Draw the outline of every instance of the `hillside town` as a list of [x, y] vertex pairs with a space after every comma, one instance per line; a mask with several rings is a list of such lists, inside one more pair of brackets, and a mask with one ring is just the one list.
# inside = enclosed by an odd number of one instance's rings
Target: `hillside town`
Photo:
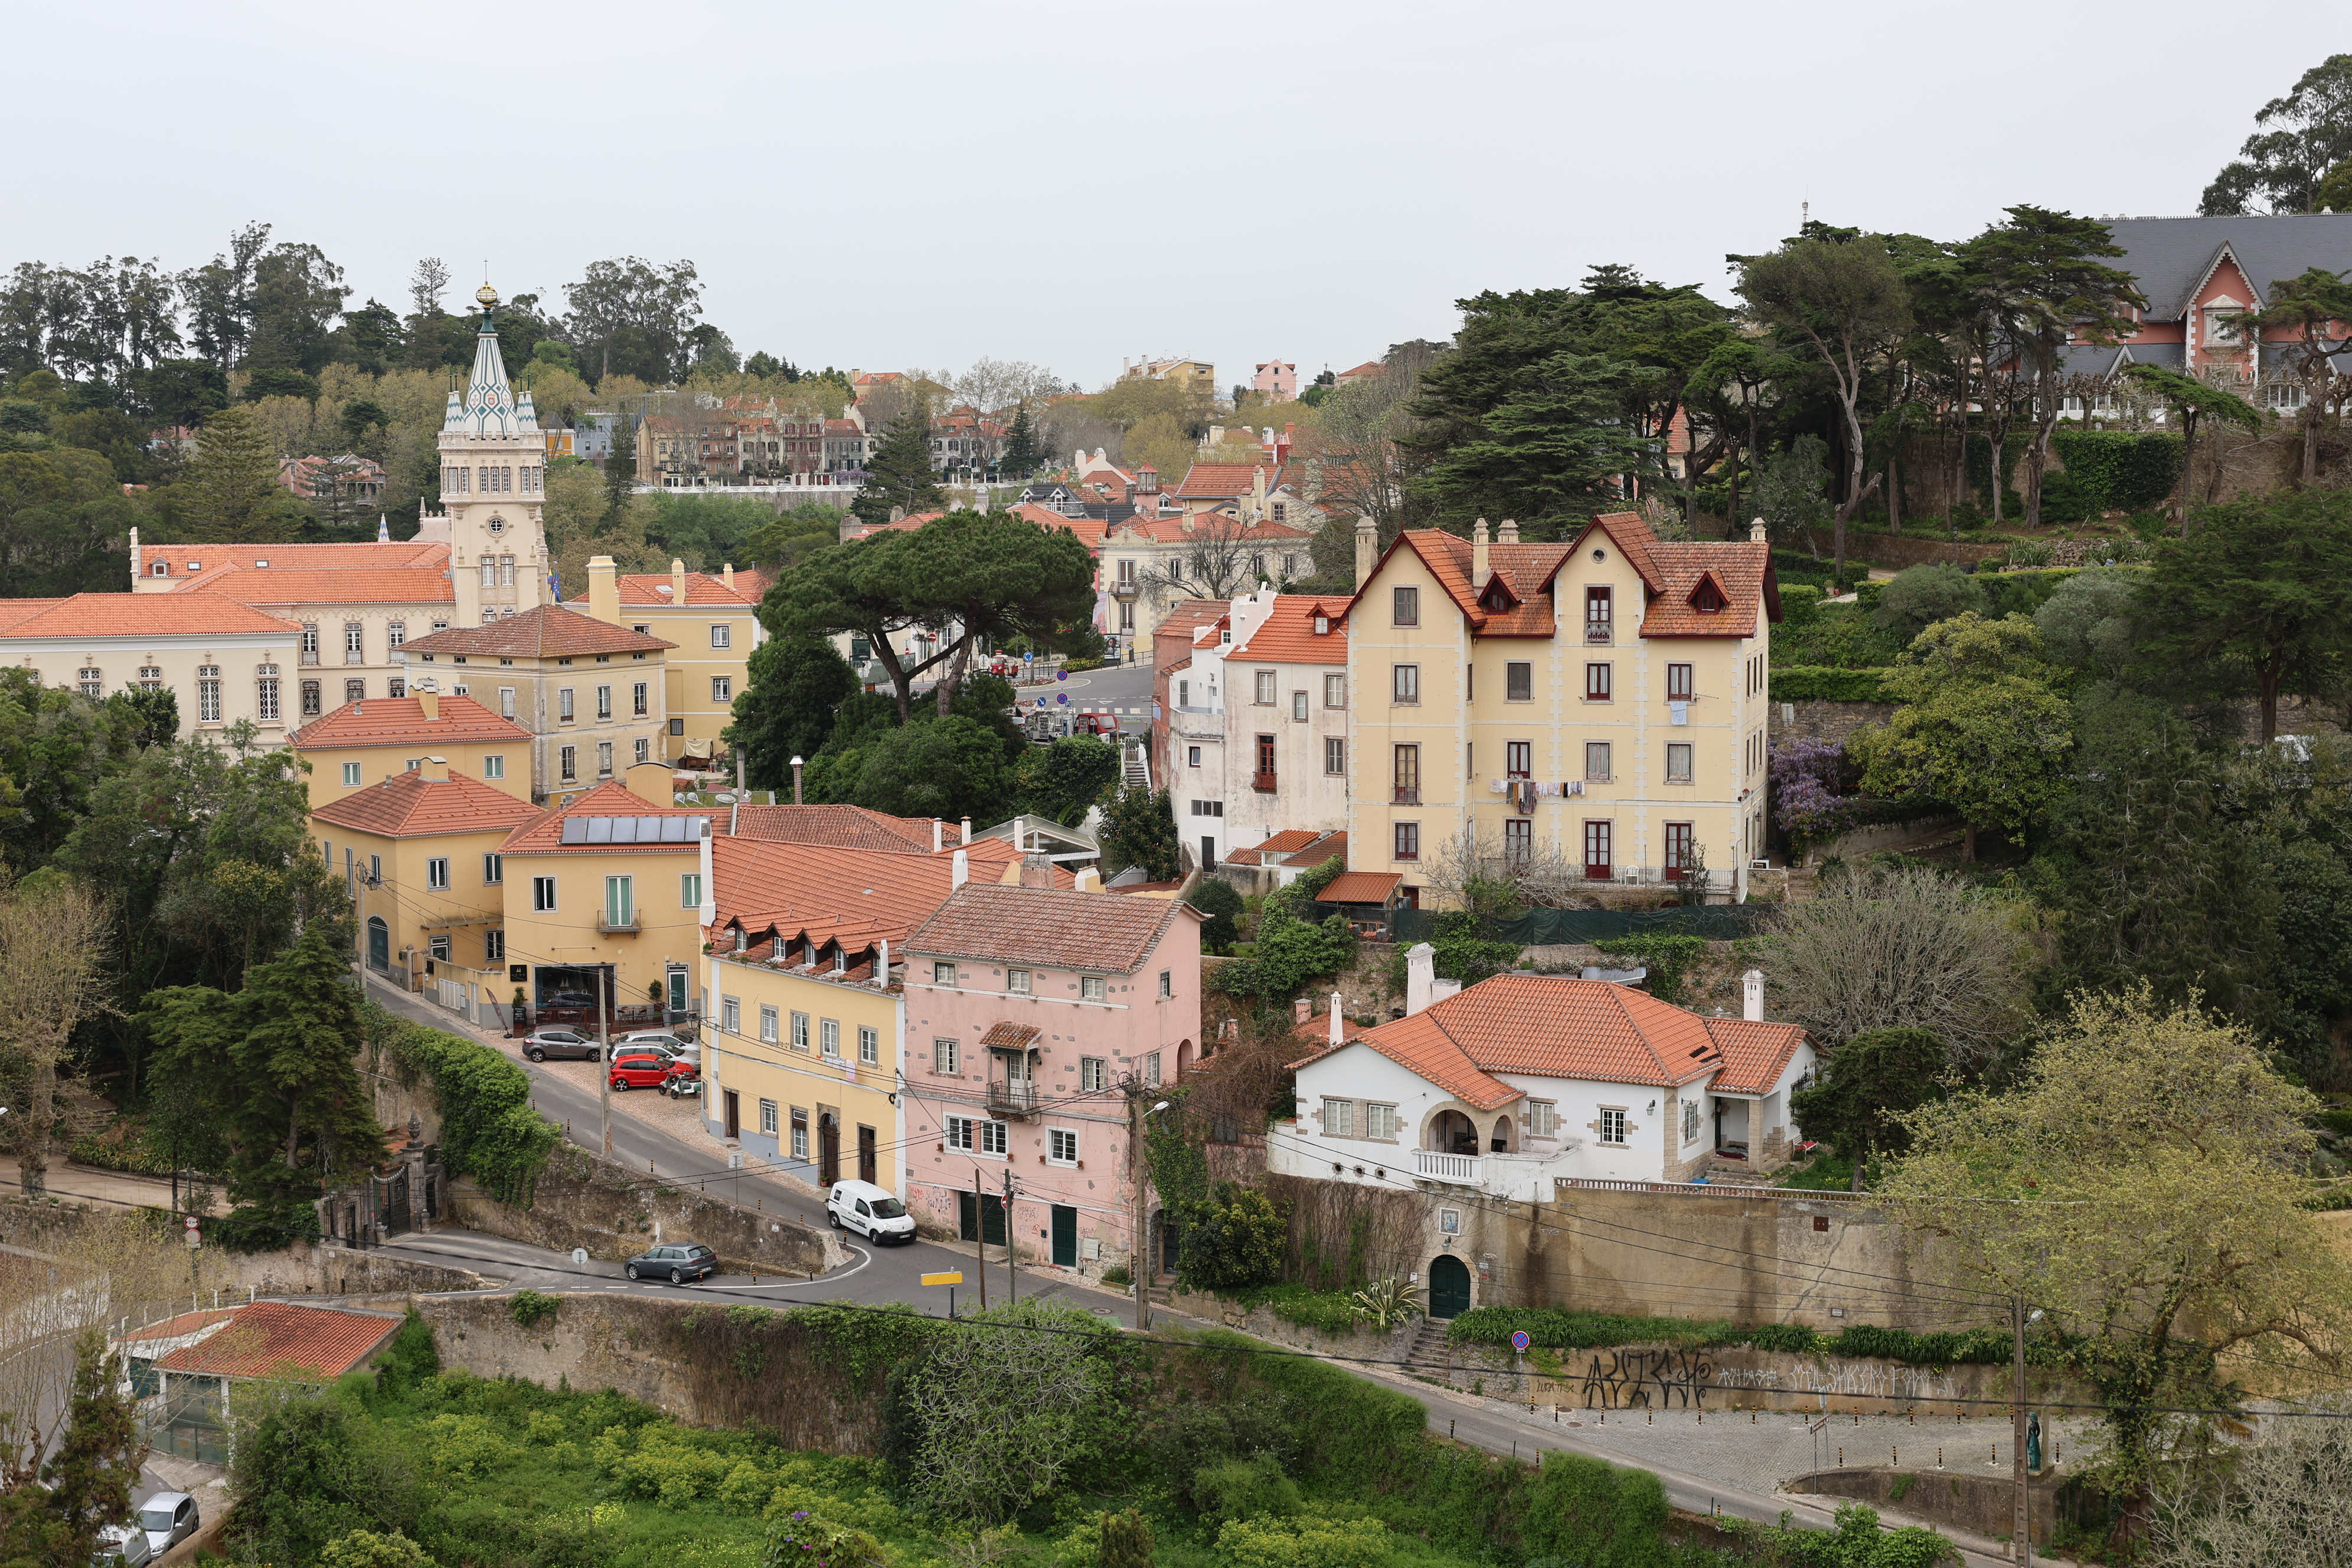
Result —
[[0, 291], [0, 1564], [391, 1567], [1405, 1568], [2336, 1562], [2352, 1450], [2352, 54], [2305, 71], [2183, 216], [2093, 216], [2021, 201], [1918, 236], [1863, 207], [1721, 238], [1727, 274], [1662, 282], [1600, 251], [1454, 302], [1449, 337], [1412, 336], [1402, 303], [1345, 343], [1267, 340], [1265, 360], [1109, 353], [1072, 380], [1031, 361], [809, 370], [708, 318], [694, 261], [584, 260], [561, 297], [408, 259], [408, 310], [379, 303], [296, 228], [248, 223], [210, 263], [16, 261]]

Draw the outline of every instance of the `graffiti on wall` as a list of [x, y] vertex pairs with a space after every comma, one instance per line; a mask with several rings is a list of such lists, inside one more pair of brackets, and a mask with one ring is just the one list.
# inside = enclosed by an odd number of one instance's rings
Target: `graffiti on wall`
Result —
[[1634, 1349], [1598, 1352], [1593, 1355], [1579, 1390], [1586, 1409], [1690, 1408], [1702, 1406], [1706, 1392], [1716, 1382], [1717, 1369], [1702, 1352], [1678, 1349]]
[[1723, 1367], [1717, 1373], [1721, 1387], [1833, 1395], [1868, 1396], [1913, 1400], [1949, 1399], [1961, 1396], [1958, 1385], [1947, 1373], [1927, 1367], [1868, 1361], [1843, 1361], [1823, 1364], [1801, 1363], [1786, 1369], [1761, 1367]]

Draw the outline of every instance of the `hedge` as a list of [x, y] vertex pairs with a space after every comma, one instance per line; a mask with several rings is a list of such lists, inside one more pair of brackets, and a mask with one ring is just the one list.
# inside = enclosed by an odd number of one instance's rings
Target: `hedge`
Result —
[[365, 1027], [371, 1043], [383, 1046], [410, 1080], [419, 1077], [430, 1079], [441, 1119], [440, 1147], [444, 1164], [452, 1175], [469, 1175], [496, 1198], [512, 1203], [526, 1195], [562, 1131], [530, 1106], [529, 1075], [501, 1053], [478, 1042], [404, 1020], [372, 1004], [366, 1010]]
[[1742, 1346], [1764, 1351], [1874, 1358], [1932, 1366], [2000, 1363], [2012, 1357], [2011, 1331], [1989, 1326], [1963, 1332], [1918, 1333], [1901, 1329], [1857, 1325], [1829, 1335], [1794, 1324], [1736, 1325], [1728, 1321], [1628, 1316], [1556, 1309], [1484, 1307], [1471, 1309], [1452, 1321], [1447, 1336], [1456, 1343], [1507, 1346], [1514, 1331], [1525, 1330], [1537, 1348], [1579, 1350], [1644, 1343], [1707, 1348]]
[[2155, 507], [2171, 493], [2181, 473], [2184, 443], [2178, 434], [2112, 431], [2055, 431], [2052, 442], [2075, 490], [2094, 515], [2105, 510], [2141, 511]]
[[1769, 700], [1776, 701], [1814, 700], [1874, 702], [1888, 700], [1881, 691], [1881, 678], [1887, 672], [1882, 668], [1855, 669], [1820, 666], [1774, 666], [1769, 672]]

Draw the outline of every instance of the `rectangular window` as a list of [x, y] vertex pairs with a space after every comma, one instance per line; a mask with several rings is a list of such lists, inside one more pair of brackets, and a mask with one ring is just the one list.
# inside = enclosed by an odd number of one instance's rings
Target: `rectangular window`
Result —
[[1292, 692], [1292, 717], [1295, 721], [1306, 721], [1309, 716], [1309, 695], [1307, 691], [1302, 689]]
[[483, 777], [487, 780], [499, 780], [505, 776], [505, 757], [501, 755], [489, 755], [483, 758]]
[[1144, 1057], [1142, 1063], [1142, 1075], [1144, 1083], [1149, 1086], [1157, 1087], [1162, 1083], [1161, 1058], [1160, 1053], [1155, 1052]]
[[1081, 999], [1085, 1001], [1098, 1002], [1106, 1000], [1106, 982], [1103, 976], [1081, 976], [1080, 984]]
[[633, 684], [633, 715], [639, 717], [648, 716], [649, 697], [648, 683], [640, 681]]
[[1612, 589], [1606, 586], [1593, 586], [1586, 588], [1585, 600], [1586, 639], [1588, 643], [1603, 644], [1611, 642], [1612, 630]]
[[493, 930], [485, 931], [484, 936], [486, 963], [499, 963], [505, 961], [506, 953], [503, 931]]
[[862, 1065], [870, 1066], [878, 1065], [878, 1032], [873, 1026], [860, 1026], [857, 1033], [858, 1060]]
[[836, 1020], [824, 1019], [819, 1021], [819, 1043], [820, 1054], [826, 1058], [837, 1059], [840, 1056], [840, 1025]]
[[1603, 1109], [1600, 1111], [1599, 1142], [1606, 1145], [1624, 1145], [1627, 1142], [1627, 1112], [1622, 1109]]
[[1399, 704], [1419, 704], [1419, 671], [1417, 664], [1399, 664], [1392, 666], [1392, 702]]
[[1339, 775], [1346, 773], [1346, 740], [1336, 737], [1327, 737], [1324, 743], [1324, 771], [1327, 775]]
[[1253, 782], [1255, 788], [1270, 789], [1276, 786], [1276, 740], [1272, 734], [1260, 734], [1255, 737], [1255, 772]]
[[558, 715], [560, 722], [572, 722], [575, 717], [573, 688], [559, 689]]
[[363, 624], [359, 622], [347, 622], [344, 626], [346, 663], [362, 662], [363, 649]]
[[404, 646], [405, 642], [405, 627], [404, 621], [396, 620], [387, 623], [387, 641], [389, 647], [396, 648]]
[[485, 853], [482, 858], [482, 879], [486, 885], [503, 885], [503, 857], [496, 853]]
[[[322, 710], [322, 699], [321, 683], [316, 680], [305, 680], [300, 683], [300, 712], [306, 718], [320, 716]], [[142, 689], [153, 689], [147, 687], [142, 679]]]
[[935, 961], [933, 966], [933, 983], [938, 985], [953, 986], [957, 979], [957, 969], [953, 961]]
[[1418, 588], [1413, 586], [1397, 586], [1392, 591], [1392, 626], [1399, 627], [1418, 626]]
[[959, 1072], [959, 1041], [948, 1038], [934, 1039], [933, 1069], [938, 1074], [952, 1076]]
[[810, 1153], [810, 1140], [807, 1110], [801, 1108], [793, 1108], [791, 1111], [791, 1149], [793, 1157], [801, 1160], [808, 1160]]
[[361, 763], [356, 762], [341, 763], [341, 784], [346, 787], [359, 787], [362, 782]]
[[429, 938], [428, 955], [436, 961], [446, 962], [452, 958], [452, 938], [446, 934], [434, 934]]
[[355, 702], [363, 700], [365, 684], [363, 679], [347, 679], [344, 684], [344, 695], [346, 703]]
[[1532, 663], [1525, 661], [1510, 661], [1506, 664], [1506, 700], [1510, 701], [1532, 701]]
[[1172, 982], [1172, 971], [1163, 970], [1158, 973], [1158, 996], [1163, 999], [1171, 999], [1173, 995]]
[[566, 745], [559, 748], [559, 769], [561, 781], [569, 782], [576, 780], [576, 747]]
[[1255, 671], [1255, 705], [1270, 706], [1275, 703], [1276, 696], [1276, 674], [1271, 670]]
[[635, 925], [634, 908], [634, 876], [622, 875], [605, 877], [605, 915], [607, 925], [614, 929], [629, 929]]
[[1100, 1092], [1108, 1087], [1108, 1058], [1093, 1057], [1082, 1057], [1079, 1063], [1079, 1087], [1082, 1093]]
[[1525, 741], [1506, 742], [1507, 776], [1513, 779], [1532, 779], [1532, 742]]
[[1007, 993], [1018, 994], [1030, 994], [1032, 991], [1032, 980], [1031, 972], [1025, 969], [1012, 968], [1005, 972]]
[[1331, 1137], [1351, 1137], [1355, 1135], [1355, 1102], [1349, 1100], [1326, 1098], [1323, 1101], [1323, 1132]]
[[950, 1115], [944, 1119], [944, 1140], [949, 1149], [963, 1152], [976, 1152], [975, 1120], [968, 1117]]
[[1075, 1130], [1049, 1129], [1047, 1134], [1047, 1157], [1049, 1163], [1074, 1167], [1080, 1158], [1078, 1134]]
[[532, 907], [535, 912], [552, 912], [557, 907], [556, 878], [550, 876], [534, 876], [532, 879]]
[[221, 705], [219, 668], [216, 665], [200, 665], [197, 671], [198, 722], [216, 723], [221, 721]]
[[1328, 673], [1323, 677], [1323, 702], [1325, 707], [1330, 709], [1343, 709], [1346, 705], [1346, 678], [1344, 674]]
[[1606, 819], [1584, 822], [1584, 867], [1586, 879], [1591, 880], [1608, 880], [1612, 873], [1612, 853], [1613, 824]]
[[709, 646], [715, 649], [723, 649], [731, 647], [731, 627], [722, 623], [709, 626]]
[[1417, 860], [1420, 842], [1419, 825], [1411, 821], [1393, 824], [1393, 858], [1400, 861]]
[[1664, 872], [1667, 879], [1677, 880], [1686, 879], [1695, 868], [1695, 824], [1670, 822], [1664, 825]]
[[710, 696], [713, 703], [731, 703], [731, 676], [714, 676], [710, 681]]
[[1504, 820], [1503, 849], [1506, 862], [1511, 866], [1524, 868], [1531, 861], [1533, 842], [1532, 819], [1524, 817], [1510, 817]]
[[804, 1053], [810, 1049], [810, 1015], [794, 1010], [792, 1015], [791, 1025], [791, 1044], [793, 1050]]
[[1612, 743], [1607, 742], [1587, 742], [1584, 746], [1585, 764], [1584, 777], [1587, 783], [1605, 784], [1610, 782], [1612, 775]]
[[601, 721], [609, 721], [613, 716], [613, 692], [610, 685], [600, 685], [595, 688], [596, 718]]
[[1368, 1103], [1365, 1107], [1365, 1136], [1373, 1139], [1393, 1141], [1397, 1138], [1399, 1120], [1396, 1106], [1388, 1104]]
[[1556, 1102], [1532, 1100], [1526, 1102], [1526, 1119], [1527, 1130], [1530, 1135], [1548, 1138], [1557, 1135], [1559, 1124]]
[[1416, 742], [1393, 746], [1393, 804], [1419, 805], [1420, 774], [1419, 757], [1420, 747]]
[[760, 1039], [764, 1043], [774, 1044], [780, 1041], [780, 1013], [778, 1008], [772, 1005], [762, 1005], [760, 1011]]
[[1695, 689], [1694, 665], [1689, 663], [1669, 663], [1666, 667], [1666, 696], [1669, 700], [1693, 700]]
[[275, 722], [280, 720], [280, 681], [274, 673], [275, 666], [262, 666], [261, 669], [267, 671], [257, 679], [257, 710], [258, 719], [264, 722]]
[[515, 718], [516, 703], [516, 689], [501, 687], [499, 691], [500, 717], [511, 721]]
[[1698, 1139], [1702, 1120], [1702, 1111], [1700, 1102], [1695, 1099], [1684, 1100], [1682, 1104], [1682, 1142], [1686, 1144]]
[[450, 885], [449, 859], [445, 857], [434, 857], [427, 859], [427, 883], [429, 890], [447, 890]]
[[1589, 701], [1608, 701], [1612, 700], [1612, 666], [1607, 663], [1588, 663], [1585, 667], [1585, 700]]
[[305, 663], [315, 663], [320, 648], [319, 628], [316, 623], [306, 623], [301, 626], [299, 644], [299, 650]]
[[393, 676], [387, 679], [387, 695], [394, 698], [403, 698], [407, 694], [405, 677]]
[[680, 874], [680, 908], [685, 909], [698, 909], [701, 901], [702, 887], [702, 878], [698, 872]]
[[1199, 768], [1202, 764], [1202, 750], [1200, 746], [1195, 745], [1188, 747], [1188, 763], [1189, 767]]
[[613, 742], [606, 741], [597, 742], [598, 772], [600, 777], [609, 777], [613, 772]]
[[740, 1034], [740, 1006], [739, 998], [731, 996], [721, 996], [721, 1015], [722, 1029], [729, 1034]]
[[777, 1102], [764, 1098], [759, 1100], [759, 1124], [761, 1134], [772, 1136], [778, 1133], [780, 1125]]
[[1668, 783], [1691, 783], [1693, 778], [1693, 744], [1688, 742], [1669, 742], [1665, 748], [1665, 778]]

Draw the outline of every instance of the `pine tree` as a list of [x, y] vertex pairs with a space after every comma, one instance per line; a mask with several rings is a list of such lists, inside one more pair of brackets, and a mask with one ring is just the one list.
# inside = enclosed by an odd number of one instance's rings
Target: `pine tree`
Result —
[[1034, 426], [1024, 401], [1018, 408], [1007, 433], [1006, 446], [1002, 466], [1003, 471], [1009, 477], [1024, 479], [1034, 474], [1044, 462], [1044, 453], [1038, 443]]
[[268, 433], [256, 422], [248, 406], [233, 406], [212, 415], [200, 429], [197, 451], [177, 492], [185, 506], [190, 532], [207, 542], [252, 540], [271, 502], [285, 493], [278, 482], [278, 457]]
[[943, 509], [946, 503], [931, 465], [929, 447], [930, 419], [928, 405], [918, 399], [894, 422], [868, 462], [868, 479], [849, 510], [862, 521], [873, 525], [885, 524], [901, 516]]
[[611, 444], [604, 466], [608, 516], [618, 516], [630, 496], [635, 478], [635, 430], [625, 416], [615, 416]]
[[[0, 1496], [0, 1561], [8, 1563], [81, 1563], [92, 1561], [101, 1527], [131, 1519], [131, 1500], [146, 1448], [121, 1360], [109, 1352], [100, 1331], [85, 1330], [75, 1344], [75, 1368], [63, 1438], [38, 1468], [39, 1485], [21, 1484], [31, 1477], [8, 1474], [8, 1490]], [[12, 1453], [10, 1468], [42, 1456]]]

